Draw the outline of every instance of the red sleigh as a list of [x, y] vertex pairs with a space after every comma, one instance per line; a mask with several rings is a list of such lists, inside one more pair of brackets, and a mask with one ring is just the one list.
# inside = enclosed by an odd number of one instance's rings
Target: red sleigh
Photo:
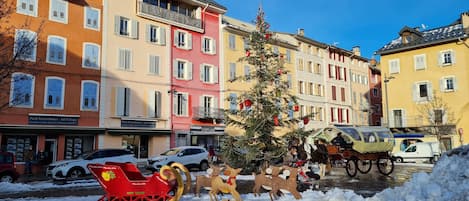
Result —
[[[88, 164], [87, 167], [98, 181], [106, 193], [98, 201], [177, 201], [181, 197], [183, 193], [189, 191], [191, 183], [191, 179], [189, 171], [182, 165], [178, 163], [175, 163], [170, 166], [164, 166], [161, 168], [159, 173], [155, 173], [150, 176], [143, 176], [137, 167], [131, 163], [123, 163], [107, 162], [104, 164]], [[180, 172], [184, 172], [186, 179], [185, 185], [183, 182]]]

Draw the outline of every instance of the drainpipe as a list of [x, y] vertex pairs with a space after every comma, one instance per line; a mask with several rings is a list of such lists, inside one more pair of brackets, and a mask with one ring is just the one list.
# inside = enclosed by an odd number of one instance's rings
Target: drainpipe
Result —
[[209, 3], [206, 3], [206, 4], [202, 11], [202, 16], [201, 14], [202, 18], [202, 24], [204, 32], [205, 32], [205, 22], [204, 24], [205, 16], [205, 12], [209, 5]]

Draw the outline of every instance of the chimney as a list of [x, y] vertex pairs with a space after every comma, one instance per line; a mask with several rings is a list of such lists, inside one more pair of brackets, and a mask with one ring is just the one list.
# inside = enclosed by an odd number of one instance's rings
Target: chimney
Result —
[[361, 56], [360, 47], [361, 46], [354, 46], [352, 49], [353, 54], [357, 56]]
[[469, 10], [468, 12], [462, 13], [461, 16], [461, 22], [463, 26], [463, 27], [466, 31], [467, 34], [469, 31]]
[[376, 66], [377, 62], [375, 58], [371, 58], [373, 59], [370, 59], [369, 64], [370, 62], [370, 66]]
[[299, 28], [298, 31], [298, 33], [297, 34], [301, 36], [304, 36], [304, 29], [303, 28]]

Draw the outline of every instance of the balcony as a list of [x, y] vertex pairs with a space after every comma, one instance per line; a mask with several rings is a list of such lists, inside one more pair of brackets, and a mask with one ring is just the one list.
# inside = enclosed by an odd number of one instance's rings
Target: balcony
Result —
[[198, 107], [193, 107], [193, 119], [201, 121], [220, 121], [224, 119], [224, 112], [222, 109], [218, 108], [214, 108]]
[[166, 9], [162, 8], [158, 6], [143, 2], [139, 0], [137, 10], [137, 15], [142, 17], [165, 23], [199, 32], [203, 32], [202, 26], [202, 22], [201, 20]]

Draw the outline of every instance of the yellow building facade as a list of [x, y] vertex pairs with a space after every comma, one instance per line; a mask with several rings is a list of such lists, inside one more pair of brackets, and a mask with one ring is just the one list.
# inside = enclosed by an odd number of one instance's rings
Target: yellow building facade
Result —
[[469, 101], [467, 97], [469, 90], [469, 46], [469, 12], [463, 13], [458, 21], [449, 25], [429, 30], [422, 30], [406, 27], [400, 30], [398, 38], [390, 42], [378, 51], [381, 56], [383, 99], [384, 123], [388, 123], [390, 129], [401, 129], [411, 131], [427, 131], [441, 136], [441, 140], [449, 149], [469, 142]]

